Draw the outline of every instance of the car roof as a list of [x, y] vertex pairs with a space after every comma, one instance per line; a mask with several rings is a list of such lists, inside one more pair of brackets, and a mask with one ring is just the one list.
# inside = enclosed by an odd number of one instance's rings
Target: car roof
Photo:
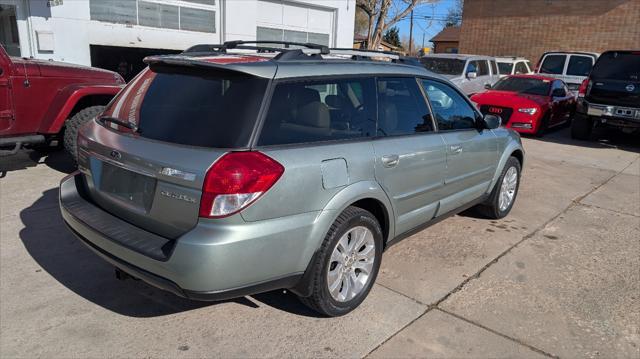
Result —
[[528, 61], [527, 59], [523, 57], [513, 56], [498, 56], [494, 58], [498, 61]]
[[427, 70], [423, 66], [418, 66], [364, 59], [354, 60], [342, 57], [328, 56], [296, 60], [283, 60], [277, 61], [273, 53], [265, 54], [228, 53], [224, 54], [211, 54], [200, 55], [187, 54], [152, 56], [145, 58], [145, 62], [151, 65], [155, 64], [180, 65], [207, 68], [245, 73], [253, 76], [279, 79], [318, 76], [365, 75], [401, 75], [426, 76], [438, 78], [442, 77]]
[[429, 54], [422, 57], [433, 58], [447, 58], [464, 60], [473, 59], [480, 59], [493, 60], [496, 58], [489, 56], [484, 55], [462, 54], [441, 53], [438, 53], [434, 54]]
[[541, 57], [544, 57], [545, 55], [552, 54], [558, 54], [573, 55], [571, 54], [580, 55], [587, 55], [592, 56], [596, 58], [600, 56], [600, 53], [593, 52], [579, 51], [548, 51], [544, 53], [543, 53]]

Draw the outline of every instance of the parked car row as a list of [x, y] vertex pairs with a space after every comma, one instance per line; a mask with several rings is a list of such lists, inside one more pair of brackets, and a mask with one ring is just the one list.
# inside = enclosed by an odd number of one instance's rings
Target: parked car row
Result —
[[[554, 51], [544, 53], [538, 62], [533, 76], [530, 63], [526, 59], [518, 57], [505, 57], [495, 58], [471, 55], [436, 54], [423, 57], [419, 60], [427, 69], [445, 76], [472, 98], [482, 112], [500, 116], [504, 125], [522, 133], [542, 136], [547, 128], [572, 123], [572, 137], [579, 139], [588, 139], [595, 126], [611, 126], [619, 128], [626, 132], [640, 131], [640, 59], [640, 51], [609, 51], [601, 54], [586, 52], [568, 52]], [[488, 68], [487, 73], [484, 77], [478, 75], [478, 67]], [[500, 80], [496, 82], [494, 66], [497, 62]]]

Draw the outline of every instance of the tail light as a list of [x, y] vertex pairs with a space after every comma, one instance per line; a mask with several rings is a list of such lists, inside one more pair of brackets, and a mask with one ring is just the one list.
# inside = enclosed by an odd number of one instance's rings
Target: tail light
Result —
[[589, 78], [586, 78], [581, 84], [579, 87], [578, 92], [578, 97], [582, 98], [586, 96], [586, 94], [588, 91], [589, 84], [590, 82]]
[[255, 201], [275, 184], [284, 172], [284, 167], [273, 159], [260, 152], [248, 151], [250, 152], [231, 152], [226, 154], [213, 164], [206, 174], [203, 187], [199, 213], [199, 217], [210, 218], [217, 218], [229, 216], [242, 210]]

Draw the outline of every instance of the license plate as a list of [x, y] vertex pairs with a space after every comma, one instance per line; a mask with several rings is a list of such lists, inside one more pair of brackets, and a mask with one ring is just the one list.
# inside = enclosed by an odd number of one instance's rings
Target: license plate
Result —
[[105, 162], [103, 162], [100, 186], [101, 191], [135, 206], [143, 208], [147, 211], [150, 209], [155, 192], [156, 179], [151, 177], [134, 172]]

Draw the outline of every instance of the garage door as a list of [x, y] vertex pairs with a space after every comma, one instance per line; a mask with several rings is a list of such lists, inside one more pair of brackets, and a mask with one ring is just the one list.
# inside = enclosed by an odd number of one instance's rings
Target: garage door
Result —
[[333, 39], [335, 11], [330, 9], [321, 8], [297, 3], [295, 4], [282, 1], [268, 1], [258, 0], [257, 23], [257, 40], [270, 40], [300, 42], [309, 42], [321, 44], [328, 46], [332, 44]]

